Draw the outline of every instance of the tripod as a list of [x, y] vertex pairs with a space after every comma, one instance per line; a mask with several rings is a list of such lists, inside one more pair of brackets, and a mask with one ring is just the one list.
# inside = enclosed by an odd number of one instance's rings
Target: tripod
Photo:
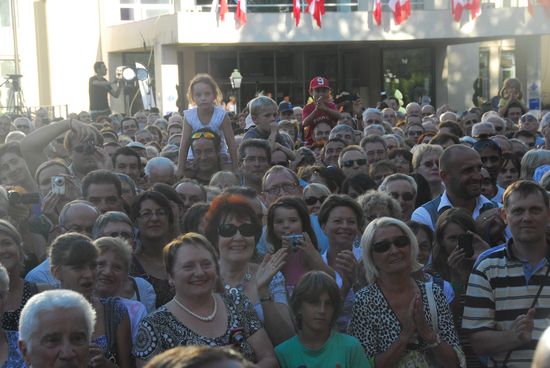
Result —
[[1, 85], [8, 84], [9, 87], [8, 96], [6, 111], [7, 114], [18, 115], [25, 115], [27, 111], [26, 111], [24, 98], [23, 93], [20, 82], [22, 75], [16, 74], [11, 74], [6, 77], [6, 81]]

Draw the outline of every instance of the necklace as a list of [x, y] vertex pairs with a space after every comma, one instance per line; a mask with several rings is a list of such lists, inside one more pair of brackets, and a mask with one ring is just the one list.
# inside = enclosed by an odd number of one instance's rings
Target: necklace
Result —
[[233, 286], [231, 286], [228, 282], [224, 282], [223, 285], [224, 290], [225, 288], [225, 292], [232, 296], [235, 302], [235, 304], [239, 304], [241, 299], [240, 296], [244, 293], [244, 289], [247, 283], [252, 279], [252, 275], [250, 272], [250, 266], [248, 266], [248, 270], [246, 271], [240, 284]]
[[214, 301], [214, 306], [212, 314], [203, 317], [195, 313], [189, 309], [183, 304], [180, 302], [174, 297], [173, 300], [179, 307], [194, 317], [202, 321], [209, 322], [213, 320], [214, 319], [217, 312], [217, 301], [214, 295], [212, 295], [212, 297]]

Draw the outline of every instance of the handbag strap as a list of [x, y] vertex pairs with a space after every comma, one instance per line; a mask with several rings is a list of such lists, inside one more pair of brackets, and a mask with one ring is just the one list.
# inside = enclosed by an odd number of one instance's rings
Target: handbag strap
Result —
[[435, 333], [439, 333], [438, 322], [437, 311], [437, 307], [434, 295], [433, 287], [434, 288], [432, 280], [424, 284], [429, 307], [430, 311], [432, 326], [434, 330]]

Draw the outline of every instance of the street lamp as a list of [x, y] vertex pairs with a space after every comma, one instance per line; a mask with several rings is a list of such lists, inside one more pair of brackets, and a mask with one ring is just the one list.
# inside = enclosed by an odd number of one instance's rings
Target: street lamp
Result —
[[240, 102], [241, 98], [240, 93], [240, 89], [243, 77], [242, 76], [238, 70], [239, 69], [234, 69], [232, 73], [229, 78], [231, 85], [233, 90], [237, 90], [237, 95], [238, 93], [237, 100], [237, 112], [241, 111], [240, 110]]

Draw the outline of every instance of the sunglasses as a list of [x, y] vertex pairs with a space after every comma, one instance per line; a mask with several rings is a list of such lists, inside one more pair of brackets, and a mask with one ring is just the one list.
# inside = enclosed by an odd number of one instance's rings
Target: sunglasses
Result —
[[401, 194], [396, 192], [391, 192], [390, 194], [394, 199], [398, 200], [400, 196], [404, 201], [410, 201], [414, 199], [414, 194], [410, 192], [405, 192]]
[[327, 196], [324, 196], [318, 197], [311, 196], [304, 199], [307, 205], [311, 205], [309, 206], [316, 204], [318, 201], [321, 205], [327, 198]]
[[392, 244], [396, 246], [398, 248], [403, 248], [409, 245], [410, 245], [409, 238], [406, 236], [399, 236], [397, 237], [391, 241], [390, 240], [386, 240], [374, 243], [372, 246], [373, 251], [377, 253], [382, 253], [386, 252], [391, 248]]
[[192, 134], [191, 139], [195, 140], [198, 139], [203, 138], [211, 140], [215, 139], [215, 134], [211, 132], [197, 132]]
[[256, 229], [254, 225], [249, 223], [238, 226], [231, 224], [223, 224], [218, 227], [218, 233], [220, 236], [228, 238], [236, 235], [237, 231], [244, 237], [249, 237], [255, 235]]
[[357, 159], [355, 160], [348, 160], [344, 162], [343, 161], [343, 166], [347, 168], [350, 168], [354, 166], [354, 163], [357, 163], [358, 166], [362, 166], [366, 164], [368, 160], [364, 159]]
[[367, 121], [366, 119], [366, 124], [369, 125], [376, 124], [380, 124], [380, 121], [379, 120], [369, 119]]

